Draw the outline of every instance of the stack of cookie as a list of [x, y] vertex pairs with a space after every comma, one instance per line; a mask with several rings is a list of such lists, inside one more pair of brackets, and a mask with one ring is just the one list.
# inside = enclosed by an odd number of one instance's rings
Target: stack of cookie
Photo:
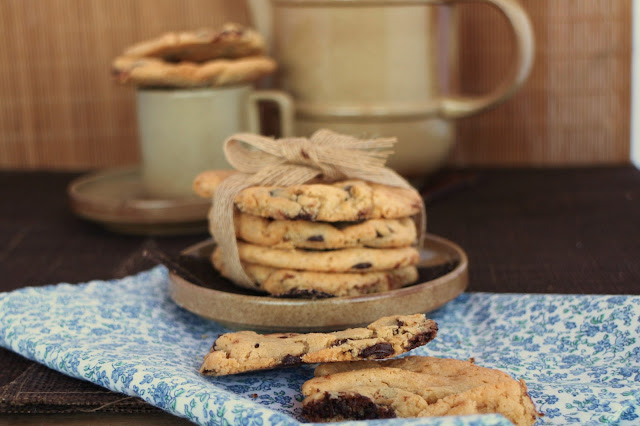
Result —
[[[422, 200], [415, 191], [357, 180], [330, 183], [312, 183], [286, 187], [251, 187], [244, 190], [235, 198], [235, 228], [241, 264], [257, 290], [280, 296], [314, 297], [349, 296], [381, 292], [401, 287], [416, 282], [418, 275], [416, 265], [420, 259], [416, 245], [416, 226], [412, 217], [420, 211]], [[212, 171], [199, 174], [194, 183], [194, 188], [200, 196], [211, 197], [217, 184], [229, 173]], [[213, 265], [225, 276], [230, 276], [219, 247], [212, 256]]]
[[250, 82], [275, 71], [276, 65], [274, 60], [264, 55], [265, 44], [261, 35], [255, 31], [237, 24], [229, 23], [217, 30], [203, 29], [192, 32], [171, 32], [154, 39], [141, 42], [129, 47], [112, 62], [113, 79], [122, 84], [129, 84], [141, 87], [162, 87], [179, 88], [216, 87]]

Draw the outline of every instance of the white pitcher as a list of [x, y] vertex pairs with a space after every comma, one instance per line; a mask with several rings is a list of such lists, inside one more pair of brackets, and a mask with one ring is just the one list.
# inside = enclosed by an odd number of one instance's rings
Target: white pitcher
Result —
[[[278, 86], [293, 96], [295, 107], [294, 134], [307, 137], [320, 127], [359, 137], [397, 136], [399, 141], [387, 165], [406, 175], [423, 175], [433, 171], [443, 164], [455, 140], [454, 119], [475, 114], [497, 105], [513, 95], [529, 75], [533, 63], [534, 41], [530, 21], [517, 0], [249, 0], [255, 25], [271, 42], [272, 54], [279, 63]], [[448, 6], [465, 1], [484, 1], [500, 10], [511, 23], [518, 51], [509, 79], [491, 93], [477, 97], [444, 95], [438, 81], [443, 67], [452, 75], [450, 60], [458, 55], [456, 42], [439, 46], [436, 21], [438, 12], [434, 5]], [[456, 32], [456, 21], [452, 19], [445, 31], [450, 34]]]

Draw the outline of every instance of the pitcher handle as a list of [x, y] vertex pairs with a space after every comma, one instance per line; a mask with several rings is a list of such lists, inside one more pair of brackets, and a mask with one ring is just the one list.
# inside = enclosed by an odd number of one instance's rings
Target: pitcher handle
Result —
[[446, 118], [459, 118], [469, 116], [493, 107], [513, 96], [520, 87], [526, 80], [532, 68], [535, 48], [533, 30], [528, 16], [520, 4], [514, 0], [445, 0], [445, 4], [465, 2], [487, 2], [496, 7], [510, 22], [516, 40], [517, 56], [512, 72], [512, 77], [504, 82], [491, 92], [485, 95], [477, 96], [449, 96], [439, 99], [439, 114]]
[[281, 91], [275, 90], [257, 90], [250, 94], [248, 100], [248, 128], [251, 133], [261, 134], [260, 123], [259, 102], [273, 102], [278, 106], [279, 112], [279, 126], [281, 134], [280, 137], [289, 137], [293, 136], [294, 111], [294, 106], [292, 98], [287, 94]]

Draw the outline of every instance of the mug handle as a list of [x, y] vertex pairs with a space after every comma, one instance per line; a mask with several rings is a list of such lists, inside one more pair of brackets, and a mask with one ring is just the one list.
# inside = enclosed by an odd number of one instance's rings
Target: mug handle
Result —
[[275, 90], [259, 90], [251, 92], [248, 99], [248, 123], [249, 131], [253, 133], [261, 134], [260, 123], [259, 102], [273, 102], [278, 106], [279, 112], [279, 126], [282, 137], [289, 137], [293, 136], [294, 109], [294, 104], [292, 98], [287, 94], [281, 91]]
[[495, 7], [507, 18], [511, 25], [516, 40], [517, 56], [512, 72], [512, 77], [504, 82], [491, 92], [485, 95], [477, 96], [458, 96], [444, 97], [439, 100], [439, 115], [446, 118], [459, 118], [469, 116], [493, 107], [513, 96], [527, 78], [532, 68], [535, 48], [532, 26], [528, 16], [520, 4], [514, 0], [446, 0], [443, 4], [448, 4], [464, 2], [487, 2]]

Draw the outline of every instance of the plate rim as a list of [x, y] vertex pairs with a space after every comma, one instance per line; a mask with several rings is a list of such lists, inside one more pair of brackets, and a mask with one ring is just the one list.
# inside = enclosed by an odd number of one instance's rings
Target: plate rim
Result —
[[[250, 295], [231, 293], [221, 290], [204, 287], [186, 280], [173, 272], [169, 271], [170, 298], [177, 305], [201, 317], [218, 322], [224, 325], [232, 324], [231, 329], [244, 325], [250, 329], [259, 330], [263, 328], [267, 330], [278, 329], [278, 326], [265, 326], [249, 321], [245, 323], [238, 323], [234, 321], [226, 321], [213, 313], [206, 314], [199, 309], [193, 309], [176, 295], [182, 290], [189, 291], [215, 298], [219, 301], [240, 304], [240, 308], [253, 306], [260, 308], [286, 307], [292, 309], [303, 309], [313, 303], [313, 308], [331, 307], [335, 309], [343, 309], [348, 306], [370, 304], [395, 298], [400, 298], [427, 291], [431, 288], [440, 288], [450, 282], [456, 284], [459, 288], [455, 290], [455, 295], [431, 309], [437, 309], [452, 300], [465, 291], [468, 285], [468, 257], [464, 250], [458, 245], [447, 239], [431, 234], [425, 234], [425, 243], [434, 243], [453, 252], [459, 261], [457, 266], [451, 271], [435, 279], [419, 283], [406, 287], [389, 291], [364, 295], [335, 297], [318, 300], [277, 298], [268, 296]], [[192, 254], [214, 244], [213, 240], [209, 239], [192, 245], [182, 250], [181, 254]], [[300, 329], [319, 330], [328, 326], [311, 324], [299, 327]], [[287, 330], [293, 328], [286, 325]]]

